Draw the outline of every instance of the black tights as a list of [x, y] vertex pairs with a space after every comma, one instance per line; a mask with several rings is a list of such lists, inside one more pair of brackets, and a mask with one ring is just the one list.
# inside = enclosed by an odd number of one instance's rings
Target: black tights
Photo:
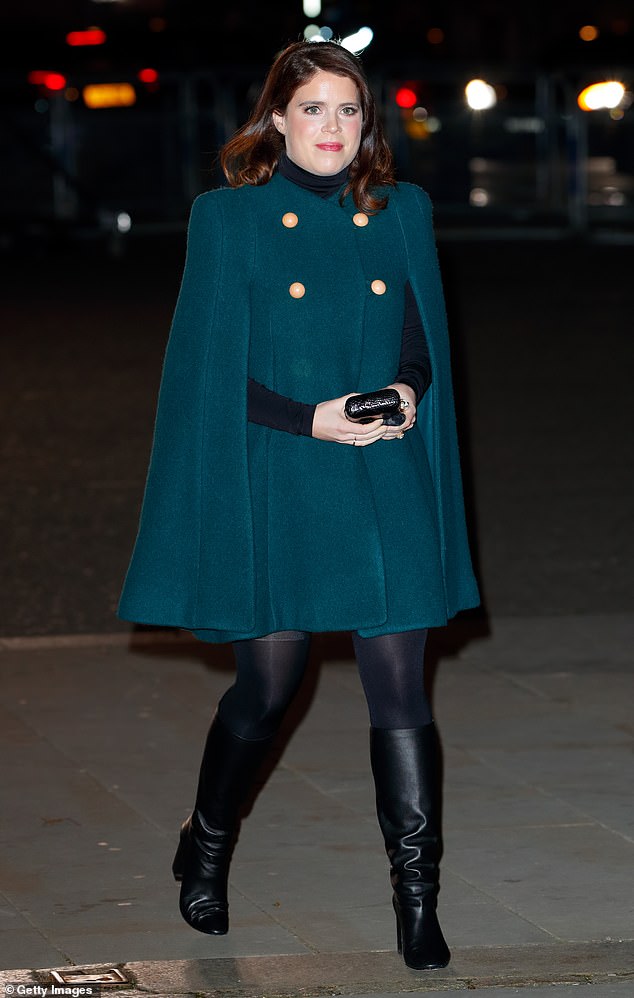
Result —
[[[260, 638], [238, 641], [233, 645], [237, 668], [236, 681], [220, 700], [219, 715], [232, 732], [246, 739], [264, 738], [276, 731], [286, 710], [298, 689], [306, 668], [310, 642], [309, 633], [299, 631], [283, 631]], [[368, 705], [371, 725], [376, 728], [415, 728], [431, 723], [432, 717], [429, 702], [425, 694], [423, 682], [426, 629], [416, 630], [364, 638], [353, 632], [353, 642], [360, 676]]]

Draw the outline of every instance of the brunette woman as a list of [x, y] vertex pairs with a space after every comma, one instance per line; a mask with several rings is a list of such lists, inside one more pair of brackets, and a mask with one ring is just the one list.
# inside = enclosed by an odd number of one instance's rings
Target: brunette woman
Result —
[[[444, 308], [427, 195], [414, 185], [395, 183], [391, 158], [360, 61], [337, 43], [290, 44], [275, 60], [250, 119], [225, 146], [220, 157], [229, 186], [200, 196], [192, 208], [185, 270], [165, 360], [151, 461], [138, 537], [120, 605], [120, 616], [133, 621], [187, 628], [203, 641], [234, 643], [237, 679], [220, 701], [206, 741], [194, 810], [182, 829], [173, 872], [182, 881], [180, 907], [186, 922], [204, 933], [221, 934], [228, 930], [227, 884], [231, 847], [241, 806], [304, 674], [311, 631], [351, 631], [370, 716], [370, 749], [380, 823], [390, 861], [398, 944], [410, 968], [443, 968], [450, 957], [436, 914], [441, 847], [436, 732], [422, 683], [426, 631], [478, 602], [466, 538]], [[352, 422], [344, 410], [349, 396], [394, 388], [403, 418]]]

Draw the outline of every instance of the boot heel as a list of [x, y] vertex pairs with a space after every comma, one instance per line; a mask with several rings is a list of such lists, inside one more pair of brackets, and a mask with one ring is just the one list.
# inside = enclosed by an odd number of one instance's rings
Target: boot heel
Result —
[[184, 852], [183, 839], [181, 835], [172, 866], [172, 870], [175, 881], [179, 882], [183, 880], [184, 866]]
[[402, 935], [400, 922], [398, 914], [396, 914], [396, 927], [397, 949], [398, 954], [402, 954]]

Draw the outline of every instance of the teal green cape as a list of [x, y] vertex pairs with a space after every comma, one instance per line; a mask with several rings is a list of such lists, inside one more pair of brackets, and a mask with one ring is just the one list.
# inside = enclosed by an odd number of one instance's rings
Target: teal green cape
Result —
[[[192, 209], [185, 268], [164, 363], [152, 452], [138, 535], [119, 606], [119, 616], [140, 623], [187, 628], [208, 641], [227, 641], [288, 629], [315, 631], [357, 630], [364, 636], [444, 624], [450, 616], [479, 603], [466, 536], [445, 313], [428, 196], [414, 185], [402, 184], [390, 190], [388, 206], [361, 226], [353, 200], [323, 199], [276, 174], [266, 186], [215, 190], [199, 196]], [[398, 369], [404, 306], [404, 284], [410, 280], [423, 321], [432, 367], [432, 384], [418, 408], [416, 425], [404, 438], [357, 448], [277, 431], [247, 421], [246, 381], [250, 376], [282, 394], [310, 403], [392, 384]], [[293, 284], [303, 285], [301, 298], [288, 293]], [[292, 227], [281, 220], [291, 212], [298, 220]], [[377, 279], [385, 284], [385, 293], [376, 294]]]

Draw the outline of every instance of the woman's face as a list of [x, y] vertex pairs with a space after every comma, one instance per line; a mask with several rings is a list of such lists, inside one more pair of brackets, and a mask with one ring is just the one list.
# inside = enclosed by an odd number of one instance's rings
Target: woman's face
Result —
[[312, 173], [323, 176], [335, 174], [347, 167], [355, 157], [360, 145], [362, 125], [362, 114], [358, 90], [352, 79], [319, 70], [311, 79], [296, 90], [284, 113], [273, 112], [273, 122], [278, 131], [284, 135], [287, 155], [295, 164]]

